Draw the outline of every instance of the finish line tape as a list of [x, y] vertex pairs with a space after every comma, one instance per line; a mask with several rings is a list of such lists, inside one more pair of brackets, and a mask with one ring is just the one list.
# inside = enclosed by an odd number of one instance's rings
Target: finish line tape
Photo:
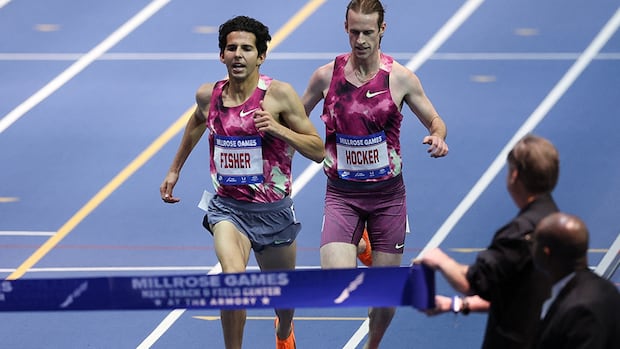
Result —
[[394, 306], [412, 306], [421, 310], [434, 308], [435, 284], [435, 272], [422, 265], [414, 265], [410, 267], [386, 267], [347, 269], [276, 271], [209, 275], [204, 274], [157, 276], [78, 278], [54, 279], [24, 279], [0, 281], [0, 311], [51, 311], [74, 310], [136, 310], [184, 308], [191, 309], [291, 308]]

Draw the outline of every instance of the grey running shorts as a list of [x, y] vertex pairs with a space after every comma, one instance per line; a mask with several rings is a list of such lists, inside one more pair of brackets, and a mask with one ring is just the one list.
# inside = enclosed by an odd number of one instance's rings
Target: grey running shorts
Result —
[[251, 240], [253, 250], [259, 252], [266, 246], [290, 245], [296, 238], [301, 228], [301, 223], [296, 220], [292, 199], [288, 197], [272, 203], [253, 203], [222, 197], [216, 195], [210, 200], [206, 214], [203, 220], [203, 226], [212, 233], [209, 227], [221, 221], [229, 221]]

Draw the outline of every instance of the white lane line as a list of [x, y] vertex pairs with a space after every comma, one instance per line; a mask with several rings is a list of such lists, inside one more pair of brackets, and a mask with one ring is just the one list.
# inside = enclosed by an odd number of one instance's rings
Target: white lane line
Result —
[[[406, 65], [407, 68], [415, 72], [421, 65], [431, 57], [434, 53], [479, 7], [485, 0], [469, 0], [460, 8], [455, 13], [425, 45]], [[369, 330], [369, 319], [367, 318], [344, 346], [343, 349], [355, 349], [367, 335]]]
[[618, 234], [614, 242], [607, 252], [603, 257], [599, 263], [595, 270], [596, 273], [608, 279], [611, 278], [612, 274], [617, 268], [620, 261], [619, 257], [620, 249], [620, 234]]
[[[554, 53], [534, 52], [527, 53], [511, 52], [500, 53], [484, 52], [477, 53], [437, 53], [432, 56], [430, 60], [457, 60], [464, 61], [468, 60], [477, 61], [504, 61], [508, 60], [513, 61], [559, 61], [568, 60], [573, 61], [579, 58], [581, 53], [569, 52], [558, 52]], [[620, 53], [614, 52], [609, 52], [605, 53], [599, 53], [593, 58], [597, 60], [616, 60], [620, 59]]]
[[504, 165], [507, 154], [517, 141], [530, 132], [536, 127], [579, 76], [616, 31], [620, 23], [620, 9], [618, 9], [614, 15], [603, 28], [577, 60], [569, 69], [541, 103], [528, 118], [525, 122], [501, 151], [489, 167], [438, 230], [423, 250], [419, 253], [418, 258], [429, 250], [438, 246], [445, 238], [457, 223], [473, 204], [496, 176]]
[[367, 316], [366, 318], [355, 333], [352, 336], [346, 344], [344, 345], [343, 349], [347, 348], [351, 348], [352, 349], [357, 348], [361, 341], [365, 338], [369, 331], [369, 319]]
[[415, 72], [418, 68], [432, 56], [437, 50], [479, 7], [485, 0], [469, 0], [456, 12], [424, 46], [406, 65], [406, 67]]
[[57, 232], [36, 231], [0, 231], [0, 236], [51, 236], [55, 234]]
[[[580, 56], [581, 52], [449, 52], [433, 53], [427, 60], [434, 61], [569, 61], [574, 61]], [[102, 54], [97, 61], [214, 61], [219, 59], [219, 53], [195, 52], [179, 52], [175, 53], [157, 52], [115, 52]], [[15, 53], [0, 53], [0, 61], [74, 61], [85, 55], [82, 53]], [[338, 55], [338, 53], [324, 52], [274, 52], [269, 55], [269, 60], [300, 60], [304, 61], [317, 60], [329, 60]], [[620, 60], [620, 52], [601, 52], [594, 57], [595, 60]], [[410, 60], [412, 56], [420, 54], [415, 52], [386, 52], [397, 60], [405, 59]]]
[[[199, 266], [147, 266], [143, 267], [137, 266], [100, 267], [52, 267], [32, 268], [28, 270], [28, 273], [69, 273], [83, 272], [91, 275], [98, 272], [104, 273], [117, 272], [125, 272], [134, 274], [137, 272], [155, 272], [159, 273], [164, 272], [211, 272], [212, 269], [220, 270], [217, 265], [215, 267]], [[320, 269], [320, 266], [301, 266], [297, 265], [295, 269], [304, 270]], [[0, 273], [11, 273], [15, 271], [15, 268], [0, 268]], [[260, 270], [258, 266], [248, 266], [247, 270], [252, 271], [256, 271]]]
[[151, 347], [176, 321], [182, 316], [186, 309], [175, 309], [170, 312], [151, 333], [148, 337], [144, 339], [142, 343], [141, 342], [135, 349], [147, 349]]
[[[169, 313], [163, 321], [142, 341], [135, 349], [149, 349], [163, 334], [167, 332], [170, 327], [182, 316], [186, 309], [175, 309]], [[207, 275], [212, 275], [221, 273], [222, 271], [220, 263], [217, 263], [213, 268]]]
[[28, 112], [74, 77], [104, 53], [118, 43], [139, 26], [147, 20], [171, 0], [154, 0], [132, 18], [124, 24], [90, 51], [84, 55], [50, 82], [11, 111], [0, 120], [0, 134]]
[[318, 163], [313, 162], [304, 169], [304, 170], [297, 178], [292, 186], [291, 197], [295, 197], [296, 193], [301, 191], [301, 189], [305, 187], [310, 180], [323, 168], [323, 163]]

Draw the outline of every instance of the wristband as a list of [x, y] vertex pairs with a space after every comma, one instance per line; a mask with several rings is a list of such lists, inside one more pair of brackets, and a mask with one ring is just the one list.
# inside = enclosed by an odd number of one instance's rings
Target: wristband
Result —
[[460, 313], [464, 315], [468, 315], [470, 312], [469, 304], [466, 298], [465, 297], [453, 296], [452, 301], [452, 310], [455, 314]]
[[452, 299], [452, 311], [456, 314], [462, 311], [463, 299], [460, 297], [455, 295]]

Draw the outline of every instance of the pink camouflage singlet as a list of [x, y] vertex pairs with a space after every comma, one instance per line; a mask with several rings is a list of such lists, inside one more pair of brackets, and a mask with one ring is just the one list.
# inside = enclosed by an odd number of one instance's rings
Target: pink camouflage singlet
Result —
[[403, 116], [393, 101], [389, 88], [389, 76], [394, 58], [381, 53], [381, 64], [378, 73], [369, 81], [357, 88], [345, 79], [345, 66], [350, 56], [349, 52], [335, 58], [332, 80], [324, 104], [322, 119], [326, 125], [324, 170], [329, 179], [341, 179], [353, 181], [374, 182], [386, 180], [399, 175], [402, 169], [400, 149], [400, 127]]
[[266, 203], [278, 201], [290, 195], [291, 181], [291, 166], [294, 149], [286, 142], [278, 138], [257, 131], [253, 118], [255, 111], [260, 109], [260, 102], [264, 97], [272, 79], [261, 74], [257, 87], [252, 95], [242, 105], [231, 107], [224, 107], [222, 99], [222, 91], [229, 80], [219, 81], [215, 84], [211, 99], [209, 111], [206, 123], [209, 130], [210, 162], [211, 176], [217, 195], [242, 201], [258, 203]]

